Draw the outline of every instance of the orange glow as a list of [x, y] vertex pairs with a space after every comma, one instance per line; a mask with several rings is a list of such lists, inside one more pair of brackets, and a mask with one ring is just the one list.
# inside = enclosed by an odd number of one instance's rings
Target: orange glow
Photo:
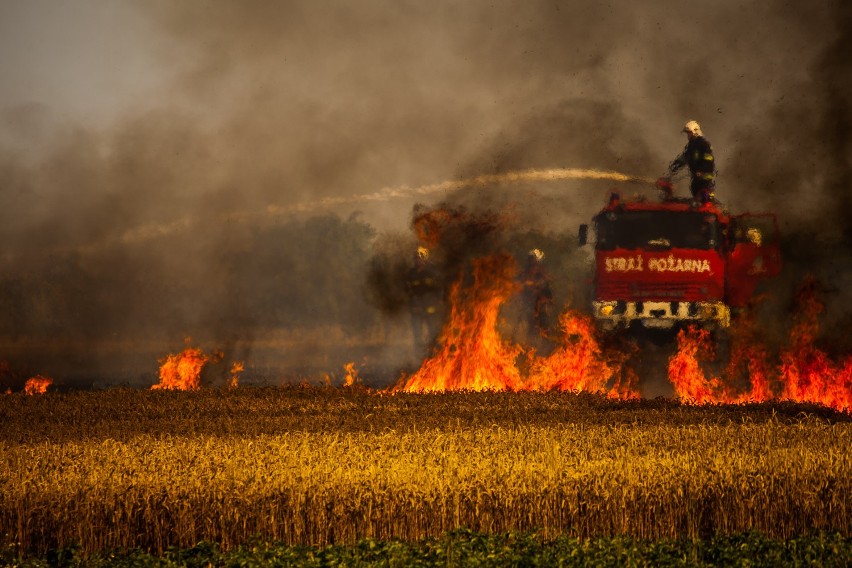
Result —
[[204, 354], [202, 350], [197, 348], [188, 347], [178, 354], [170, 354], [164, 359], [160, 360], [159, 376], [160, 382], [150, 388], [155, 389], [182, 390], [196, 390], [200, 388], [201, 382], [201, 371], [205, 364], [209, 361], [209, 357]]
[[51, 378], [40, 375], [35, 376], [30, 378], [25, 382], [24, 393], [28, 395], [44, 394], [53, 383], [53, 379]]
[[9, 384], [15, 379], [15, 374], [12, 372], [11, 367], [6, 360], [0, 360], [0, 384], [4, 385], [6, 390], [5, 391], [6, 394], [11, 394], [12, 390]]
[[239, 384], [239, 377], [241, 373], [245, 370], [245, 363], [242, 361], [235, 361], [232, 365], [230, 371], [231, 376], [229, 377], [228, 387], [232, 389], [237, 388]]

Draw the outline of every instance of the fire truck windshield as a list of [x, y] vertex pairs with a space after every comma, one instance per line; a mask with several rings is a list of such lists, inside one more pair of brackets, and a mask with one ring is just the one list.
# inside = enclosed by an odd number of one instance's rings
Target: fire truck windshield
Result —
[[667, 250], [671, 248], [715, 249], [718, 242], [717, 220], [715, 216], [695, 211], [610, 211], [598, 215], [595, 220], [597, 237], [597, 250], [613, 250], [617, 248], [651, 250]]

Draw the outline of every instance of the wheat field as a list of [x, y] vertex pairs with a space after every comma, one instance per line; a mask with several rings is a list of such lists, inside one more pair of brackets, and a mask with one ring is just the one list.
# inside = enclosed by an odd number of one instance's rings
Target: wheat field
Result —
[[297, 544], [351, 543], [360, 538], [413, 540], [462, 527], [488, 533], [535, 529], [582, 538], [624, 534], [643, 539], [693, 538], [755, 530], [781, 539], [820, 530], [852, 534], [852, 421], [852, 417], [822, 408], [782, 403], [735, 406], [691, 406], [672, 401], [615, 401], [592, 395], [553, 393], [502, 393], [384, 394], [361, 388], [250, 388], [188, 392], [155, 392], [118, 389], [95, 392], [50, 393], [34, 397], [10, 395], [0, 399], [0, 534], [7, 545], [32, 554], [74, 544], [89, 552], [138, 547], [155, 552], [208, 540], [230, 549], [257, 537]]

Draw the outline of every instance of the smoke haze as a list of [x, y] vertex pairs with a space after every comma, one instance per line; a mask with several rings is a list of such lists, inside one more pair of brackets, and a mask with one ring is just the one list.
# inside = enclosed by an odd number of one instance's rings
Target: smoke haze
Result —
[[[760, 3], [519, 2], [515, 3], [382, 1], [346, 2], [139, 2], [119, 11], [95, 0], [87, 7], [112, 25], [99, 54], [128, 33], [119, 53], [146, 53], [127, 62], [134, 74], [97, 91], [105, 119], [93, 109], [74, 114], [59, 99], [27, 98], [24, 80], [0, 95], [0, 299], [4, 353], [13, 367], [88, 380], [97, 375], [132, 382], [156, 370], [150, 354], [181, 348], [184, 336], [257, 362], [256, 375], [276, 376], [278, 364], [295, 377], [370, 353], [371, 361], [406, 362], [409, 347], [397, 338], [405, 322], [384, 316], [394, 302], [382, 297], [376, 273], [399, 273], [415, 243], [410, 227], [415, 197], [371, 201], [285, 215], [295, 204], [528, 168], [596, 168], [655, 178], [686, 143], [679, 129], [687, 119], [697, 119], [714, 147], [719, 169], [717, 195], [734, 211], [772, 211], [780, 217], [788, 269], [774, 311], [787, 311], [791, 288], [809, 271], [825, 282], [829, 324], [849, 328], [848, 291], [852, 284], [850, 167], [850, 8], [839, 0], [814, 6], [782, 0]], [[485, 211], [512, 210], [518, 231], [572, 237], [600, 206], [611, 181], [570, 181], [508, 185], [421, 197]], [[63, 81], [70, 100], [90, 72], [122, 74], [121, 61], [77, 60], [78, 76], [68, 76], [60, 56], [70, 45], [55, 44], [53, 59], [36, 59], [33, 51], [6, 45], [0, 64], [10, 70], [38, 62], [32, 72]], [[54, 29], [61, 14], [40, 3], [36, 12], [23, 1], [4, 3], [0, 27], [10, 43], [15, 22], [38, 23], [38, 31]]]

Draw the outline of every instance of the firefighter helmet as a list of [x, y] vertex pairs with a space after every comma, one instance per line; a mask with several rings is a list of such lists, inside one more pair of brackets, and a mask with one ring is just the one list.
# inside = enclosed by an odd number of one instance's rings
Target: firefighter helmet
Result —
[[418, 258], [422, 260], [427, 260], [429, 256], [429, 249], [423, 246], [419, 246], [416, 253]]
[[544, 253], [541, 249], [535, 248], [529, 251], [529, 255], [535, 258], [535, 260], [541, 262], [544, 258]]
[[698, 122], [694, 120], [690, 120], [685, 124], [683, 128], [683, 132], [690, 134], [693, 136], [703, 136], [700, 126]]

